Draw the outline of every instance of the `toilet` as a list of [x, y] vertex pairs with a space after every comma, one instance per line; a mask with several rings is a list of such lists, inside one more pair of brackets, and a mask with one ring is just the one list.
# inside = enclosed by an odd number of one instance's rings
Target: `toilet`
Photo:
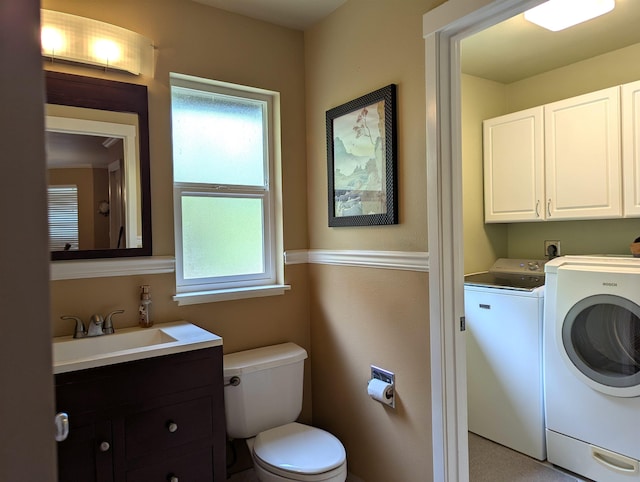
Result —
[[275, 345], [224, 355], [223, 360], [225, 407], [227, 434], [231, 439], [245, 439], [253, 460], [254, 469], [260, 482], [344, 482], [347, 476], [346, 453], [342, 444], [335, 436], [323, 430], [296, 422], [302, 408], [304, 363], [308, 353], [294, 342]]

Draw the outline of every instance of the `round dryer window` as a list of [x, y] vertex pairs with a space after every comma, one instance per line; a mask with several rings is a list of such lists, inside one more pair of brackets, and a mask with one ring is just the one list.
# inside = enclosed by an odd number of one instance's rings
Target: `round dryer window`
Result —
[[613, 295], [602, 294], [584, 298], [573, 306], [567, 313], [562, 328], [562, 341], [566, 354], [582, 376], [587, 377], [583, 381], [596, 390], [620, 396], [640, 396], [640, 307], [628, 299]]

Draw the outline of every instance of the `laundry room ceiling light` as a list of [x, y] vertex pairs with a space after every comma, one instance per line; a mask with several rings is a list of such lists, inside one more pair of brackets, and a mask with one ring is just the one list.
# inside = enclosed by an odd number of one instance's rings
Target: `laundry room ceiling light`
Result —
[[553, 31], [559, 31], [597, 17], [609, 12], [615, 8], [615, 0], [550, 0], [525, 12], [524, 15], [525, 19], [546, 29]]

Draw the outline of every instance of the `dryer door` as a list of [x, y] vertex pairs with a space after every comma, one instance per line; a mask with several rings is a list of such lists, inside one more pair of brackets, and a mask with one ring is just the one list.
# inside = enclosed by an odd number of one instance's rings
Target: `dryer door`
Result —
[[585, 383], [594, 389], [610, 395], [622, 397], [632, 397], [640, 395], [640, 306], [625, 298], [610, 294], [600, 294], [587, 297], [573, 305], [567, 313], [562, 324], [562, 342], [565, 352], [572, 364], [573, 372]]

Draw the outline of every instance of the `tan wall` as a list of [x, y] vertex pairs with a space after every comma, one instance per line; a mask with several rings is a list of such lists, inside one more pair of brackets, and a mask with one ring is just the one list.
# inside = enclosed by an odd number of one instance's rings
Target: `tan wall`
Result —
[[605, 54], [601, 55], [513, 83], [506, 86], [507, 101], [509, 112], [515, 111], [621, 84], [640, 79], [640, 64], [636, 61], [640, 53], [640, 43]]
[[[507, 101], [511, 109], [519, 110], [534, 105], [541, 104], [633, 81], [640, 79], [640, 66], [637, 61], [640, 50], [640, 43], [577, 63], [509, 85], [507, 89]], [[544, 252], [543, 243], [545, 239], [560, 239], [562, 254], [630, 254], [629, 244], [640, 235], [640, 219], [620, 219], [618, 220], [593, 220], [562, 222], [532, 223], [510, 224], [508, 231], [509, 255], [513, 257], [542, 256]]]
[[[440, 2], [428, 0], [391, 2], [387, 0], [350, 0], [327, 19], [305, 32], [306, 61], [308, 190], [310, 247], [316, 249], [427, 251], [424, 47], [421, 16]], [[367, 482], [426, 481], [431, 479], [432, 465], [428, 300], [428, 276], [424, 273], [380, 269], [311, 265], [311, 320], [313, 407], [314, 423], [335, 433], [346, 446], [350, 472]], [[327, 169], [325, 111], [392, 83], [397, 84], [398, 104], [398, 156], [399, 226], [327, 228]], [[368, 397], [366, 389], [371, 363], [396, 373], [399, 402], [395, 410], [388, 409]]]
[[[443, 1], [427, 0], [351, 0], [324, 21], [303, 34], [257, 22], [192, 2], [163, 0], [150, 7], [146, 2], [43, 0], [43, 7], [92, 17], [135, 30], [155, 40], [159, 48], [155, 79], [134, 78], [110, 73], [106, 77], [145, 83], [149, 86], [154, 255], [173, 255], [168, 72], [172, 71], [281, 91], [282, 95], [285, 249], [355, 249], [427, 251], [426, 206], [424, 47], [421, 15]], [[306, 265], [286, 266], [286, 281], [293, 289], [283, 296], [178, 308], [170, 298], [174, 291], [174, 275], [138, 276], [52, 282], [52, 324], [55, 334], [70, 333], [71, 327], [57, 318], [71, 312], [87, 318], [92, 312], [123, 308], [128, 312], [115, 327], [133, 324], [139, 284], [151, 283], [156, 321], [188, 319], [224, 337], [226, 352], [290, 339], [310, 349], [304, 417], [311, 418], [310, 383], [313, 387], [313, 418], [317, 425], [331, 429], [347, 446], [349, 471], [367, 482], [429, 480], [432, 474], [428, 302], [427, 275], [419, 272]], [[390, 83], [398, 84], [398, 176], [400, 225], [360, 228], [327, 228], [327, 192], [325, 111]], [[398, 408], [392, 411], [369, 399], [365, 390], [371, 363], [396, 372], [398, 383]]]
[[[636, 61], [640, 51], [640, 43], [507, 85], [467, 75], [462, 76], [463, 114], [464, 210], [464, 233], [465, 273], [488, 268], [495, 258], [503, 256], [514, 258], [544, 258], [544, 239], [560, 239], [562, 254], [629, 254], [629, 245], [640, 233], [637, 219], [590, 220], [580, 221], [550, 221], [542, 223], [516, 223], [500, 225], [484, 224], [484, 215], [475, 203], [482, 203], [482, 140], [481, 121], [485, 119], [640, 79], [640, 67]], [[478, 244], [481, 248], [482, 262], [476, 256]], [[475, 202], [469, 203], [466, 198], [472, 198]], [[496, 253], [491, 260], [491, 252]]]
[[[47, 64], [47, 68], [148, 85], [149, 92], [150, 142], [153, 239], [154, 255], [174, 256], [169, 72], [176, 72], [273, 90], [281, 92], [284, 226], [284, 249], [305, 249], [307, 242], [303, 36], [301, 32], [266, 24], [191, 1], [173, 0], [115, 2], [108, 0], [81, 2], [70, 0], [42, 0], [44, 8], [90, 17], [136, 31], [152, 39], [156, 45], [157, 64], [154, 78], [103, 72], [99, 70]], [[223, 337], [225, 353], [285, 341], [293, 341], [309, 349], [308, 283], [305, 265], [285, 269], [285, 280], [293, 289], [281, 296], [179, 307], [170, 299], [175, 292], [175, 279], [173, 274], [61, 281], [51, 282], [52, 305], [51, 320], [55, 335], [70, 334], [73, 327], [59, 319], [61, 315], [75, 314], [87, 319], [93, 312], [104, 313], [117, 308], [125, 309], [125, 314], [115, 318], [116, 328], [135, 325], [140, 284], [151, 284], [155, 322], [183, 319], [190, 321]], [[310, 375], [305, 393], [304, 419], [311, 419]]]
[[470, 273], [487, 270], [498, 257], [507, 257], [507, 226], [502, 224], [484, 224], [483, 155], [482, 120], [506, 113], [506, 99], [505, 86], [500, 83], [462, 74], [461, 82], [462, 102], [462, 153], [463, 175], [463, 213], [464, 273]]
[[40, 50], [35, 33], [39, 24], [39, 2], [32, 0], [12, 0], [0, 2], [0, 63], [4, 72], [0, 76], [0, 150], [2, 154], [2, 176], [0, 180], [0, 215], [4, 223], [0, 239], [0, 311], [1, 315], [0, 358], [0, 416], [3, 436], [0, 445], [0, 481], [56, 481], [55, 444], [53, 436], [54, 397], [51, 370], [51, 353], [49, 311], [46, 203], [46, 173], [44, 149], [43, 79], [40, 73]]
[[[463, 131], [463, 150], [470, 155], [464, 159], [465, 201], [465, 269], [475, 263], [467, 258], [473, 250], [477, 239], [493, 248], [497, 256], [506, 256], [514, 258], [544, 258], [544, 240], [560, 240], [562, 254], [629, 254], [629, 245], [640, 233], [639, 219], [595, 220], [533, 223], [514, 223], [502, 226], [505, 231], [493, 238], [489, 237], [492, 225], [484, 225], [485, 236], [481, 235], [482, 214], [467, 205], [467, 189], [476, 194], [482, 187], [481, 130], [470, 127]], [[496, 99], [495, 113], [479, 118], [477, 110], [467, 109], [468, 104], [464, 101], [463, 110], [464, 126], [479, 126], [482, 119], [504, 114], [640, 79], [640, 66], [636, 60], [640, 52], [640, 43], [619, 50], [570, 65], [504, 86], [504, 99]], [[496, 83], [469, 76], [463, 76], [463, 100], [472, 97], [494, 98]], [[505, 243], [507, 247], [507, 254], [500, 254]], [[476, 234], [468, 236], [472, 231]]]

